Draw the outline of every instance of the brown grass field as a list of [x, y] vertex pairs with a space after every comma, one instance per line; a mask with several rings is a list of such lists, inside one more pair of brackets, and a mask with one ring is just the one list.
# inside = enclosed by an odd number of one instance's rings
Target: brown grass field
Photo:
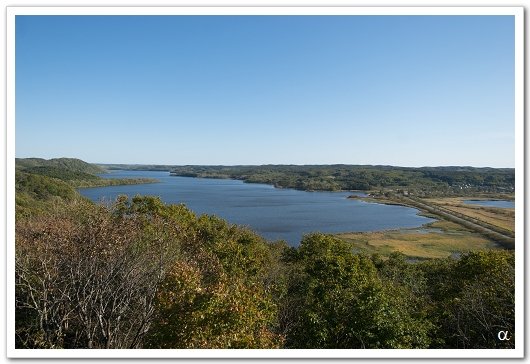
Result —
[[470, 198], [437, 198], [435, 199], [425, 199], [425, 203], [434, 203], [447, 209], [482, 221], [494, 225], [512, 232], [515, 230], [515, 209], [509, 209], [490, 207], [485, 207], [474, 205], [465, 204], [462, 200]]
[[412, 258], [443, 258], [456, 254], [471, 251], [493, 249], [498, 249], [502, 248], [489, 240], [454, 223], [442, 220], [431, 223], [421, 228], [411, 229], [405, 229], [371, 232], [349, 233], [336, 234], [338, 237], [354, 244], [355, 248], [360, 252], [371, 254], [376, 253], [383, 255], [387, 255], [393, 252], [400, 252]]
[[[439, 220], [419, 228], [411, 229], [402, 229], [372, 232], [357, 232], [336, 234], [339, 238], [352, 243], [358, 251], [370, 254], [377, 253], [384, 256], [394, 252], [400, 252], [412, 258], [441, 258], [469, 251], [493, 249], [503, 249], [502, 247], [489, 239], [456, 223], [445, 220]], [[472, 197], [451, 197], [449, 198], [433, 198], [421, 200], [426, 204], [431, 205], [435, 204], [446, 209], [502, 228], [514, 232], [515, 228], [515, 209], [506, 209], [465, 204], [462, 200], [473, 199]], [[382, 198], [363, 198], [363, 200], [370, 202], [394, 204], [400, 204], [400, 202]], [[422, 214], [438, 219], [441, 217], [426, 213]], [[486, 195], [478, 198], [488, 199]], [[504, 196], [509, 198], [514, 196]]]

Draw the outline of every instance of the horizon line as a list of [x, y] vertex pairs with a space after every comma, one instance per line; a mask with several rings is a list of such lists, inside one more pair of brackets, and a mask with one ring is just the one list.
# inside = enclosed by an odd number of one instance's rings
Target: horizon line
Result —
[[356, 166], [379, 167], [413, 168], [479, 168], [502, 169], [515, 169], [515, 167], [498, 167], [484, 166], [462, 165], [432, 165], [410, 166], [387, 164], [364, 164], [342, 163], [331, 163], [311, 164], [303, 163], [305, 164], [291, 163], [274, 163], [252, 164], [179, 164], [157, 163], [110, 163], [90, 162], [88, 163], [99, 165], [113, 165], [136, 166], [174, 166], [172, 167], [189, 166], [214, 167], [248, 167], [271, 166]]
[[382, 167], [413, 168], [453, 168], [457, 167], [462, 168], [480, 168], [503, 169], [515, 169], [515, 167], [502, 167], [482, 166], [450, 164], [444, 165], [426, 165], [418, 166], [386, 164], [366, 164], [344, 163], [272, 163], [250, 164], [244, 163], [222, 164], [203, 164], [199, 163], [195, 164], [191, 163], [182, 164], [164, 163], [129, 163], [89, 162], [83, 159], [74, 157], [54, 157], [50, 158], [36, 157], [15, 157], [15, 159], [42, 159], [46, 160], [59, 159], [77, 159], [87, 163], [98, 165], [118, 165], [141, 166], [170, 166], [174, 167], [179, 166], [204, 166], [202, 167], [215, 166], [229, 167], [244, 166], [252, 167], [261, 166], [359, 166]]

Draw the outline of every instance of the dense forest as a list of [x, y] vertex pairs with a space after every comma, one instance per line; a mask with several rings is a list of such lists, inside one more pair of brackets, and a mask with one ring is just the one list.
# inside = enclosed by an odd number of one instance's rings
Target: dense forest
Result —
[[411, 168], [387, 166], [324, 165], [264, 165], [262, 166], [179, 166], [171, 169], [171, 175], [210, 178], [225, 178], [238, 179], [251, 183], [262, 183], [271, 184], [277, 187], [305, 190], [325, 190], [329, 191], [344, 190], [371, 190], [384, 192], [390, 190], [405, 190], [418, 196], [464, 196], [483, 192], [490, 193], [513, 193], [515, 184], [515, 170], [509, 168], [501, 169], [465, 167], [433, 167]]
[[70, 158], [60, 158], [47, 160], [38, 158], [29, 158], [25, 159], [17, 158], [15, 164], [16, 212], [16, 218], [33, 213], [36, 211], [45, 212], [50, 208], [50, 204], [58, 199], [70, 201], [79, 197], [76, 188], [87, 187], [97, 187], [115, 185], [121, 185], [158, 182], [154, 179], [142, 178], [112, 179], [104, 179], [97, 175], [107, 172], [103, 168], [90, 164], [78, 159]]
[[93, 175], [105, 173], [105, 169], [99, 166], [94, 165], [75, 158], [56, 158], [47, 160], [40, 158], [15, 158], [15, 166], [17, 171], [37, 167], [53, 167], [58, 168], [65, 173], [78, 172]]
[[[151, 196], [120, 197], [110, 205], [95, 204], [80, 196], [75, 189], [83, 179], [90, 181], [97, 172], [61, 165], [45, 166], [41, 164], [17, 166], [16, 201], [16, 343], [18, 348], [513, 348], [515, 323], [514, 300], [514, 251], [502, 250], [464, 253], [460, 258], [434, 259], [412, 262], [398, 252], [387, 256], [356, 254], [349, 243], [330, 235], [316, 233], [305, 236], [296, 249], [281, 241], [268, 242], [249, 229], [231, 224], [215, 216], [205, 215], [197, 216], [184, 205], [168, 205]], [[509, 330], [511, 340], [500, 341], [497, 335], [500, 330]]]

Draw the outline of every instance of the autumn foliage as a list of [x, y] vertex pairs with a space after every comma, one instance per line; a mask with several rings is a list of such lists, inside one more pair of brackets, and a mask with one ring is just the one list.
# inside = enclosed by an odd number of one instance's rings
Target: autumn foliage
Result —
[[[436, 259], [412, 263], [399, 253], [386, 258], [356, 254], [348, 243], [329, 235], [313, 234], [305, 236], [298, 248], [290, 248], [283, 242], [270, 243], [246, 228], [232, 225], [215, 216], [197, 216], [183, 205], [166, 205], [157, 198], [137, 196], [131, 199], [123, 196], [107, 206], [94, 204], [81, 198], [60, 199], [47, 206], [47, 210], [20, 215], [16, 222], [16, 344], [18, 348], [512, 348], [515, 323], [514, 300], [514, 253], [509, 251], [470, 252], [457, 259]], [[512, 340], [498, 341], [497, 334], [501, 329], [511, 332]]]

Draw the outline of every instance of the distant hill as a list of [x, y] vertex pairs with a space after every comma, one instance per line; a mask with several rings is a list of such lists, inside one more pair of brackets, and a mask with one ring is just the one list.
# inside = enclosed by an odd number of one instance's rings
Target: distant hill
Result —
[[17, 158], [15, 165], [16, 214], [17, 218], [29, 216], [38, 213], [46, 213], [57, 201], [69, 201], [81, 197], [76, 189], [84, 187], [100, 187], [104, 186], [149, 183], [157, 182], [157, 180], [145, 178], [105, 179], [97, 175], [106, 172], [104, 168], [73, 158], [58, 158], [49, 160], [38, 158], [29, 158], [25, 159]]
[[290, 188], [301, 190], [362, 190], [380, 193], [398, 191], [412, 193], [416, 196], [461, 196], [479, 193], [513, 193], [515, 185], [515, 170], [511, 168], [479, 168], [464, 166], [438, 167], [425, 167], [421, 168], [365, 165], [344, 165], [272, 165], [250, 166], [176, 166], [171, 171], [171, 175], [178, 176], [210, 178], [226, 178], [237, 179], [252, 183], [262, 183], [271, 184], [277, 187]]
[[[40, 158], [16, 158], [16, 168], [19, 170], [24, 170], [34, 168], [50, 167], [56, 169], [67, 170], [72, 172], [88, 174], [92, 175], [104, 173], [107, 171], [103, 168], [83, 161], [75, 158], [56, 158], [48, 160]], [[44, 168], [40, 171], [43, 172]]]

